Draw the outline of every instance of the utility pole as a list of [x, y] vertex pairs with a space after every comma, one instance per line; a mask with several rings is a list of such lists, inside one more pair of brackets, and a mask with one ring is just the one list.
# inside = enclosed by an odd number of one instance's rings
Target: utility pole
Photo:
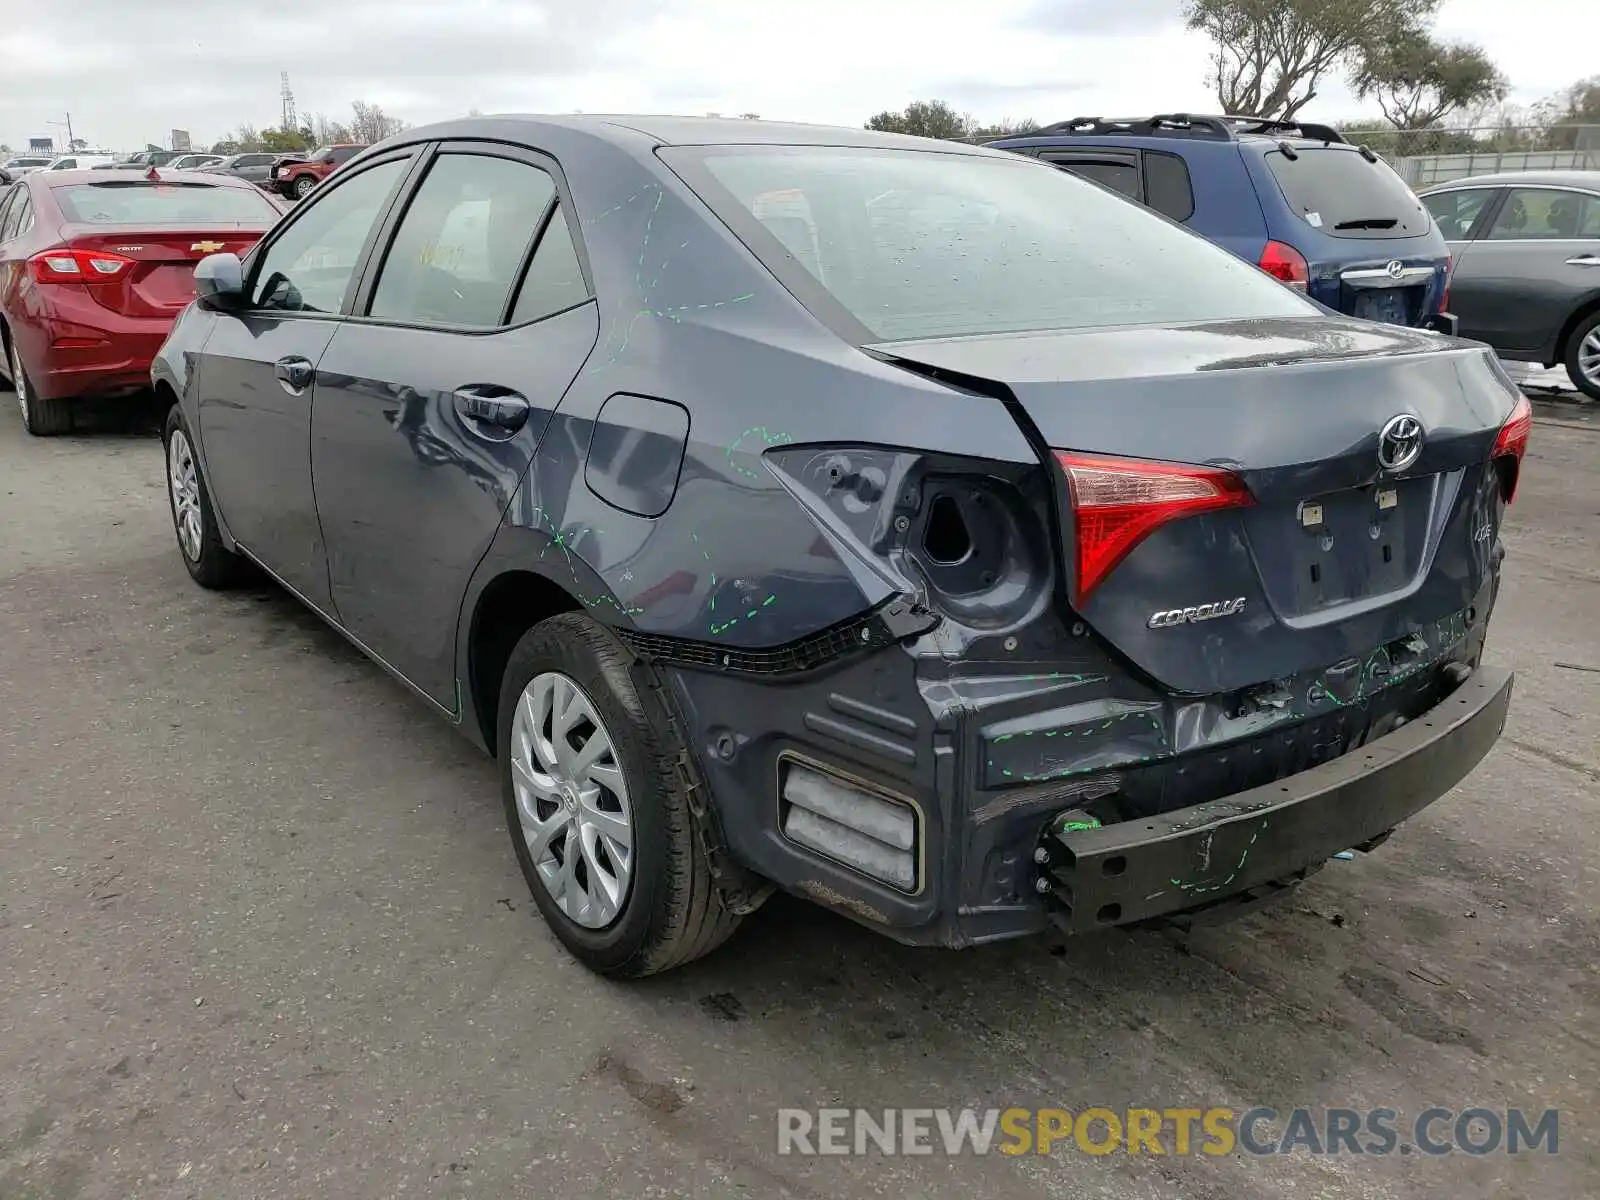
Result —
[[58, 127], [64, 126], [67, 131], [68, 141], [64, 151], [69, 154], [73, 152], [74, 148], [73, 144], [75, 140], [72, 128], [70, 112], [67, 112], [65, 122], [57, 122], [51, 121], [45, 123]]

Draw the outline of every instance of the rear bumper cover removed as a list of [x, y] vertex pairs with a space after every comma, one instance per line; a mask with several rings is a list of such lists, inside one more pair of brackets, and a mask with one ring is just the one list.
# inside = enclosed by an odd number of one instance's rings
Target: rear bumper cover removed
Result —
[[1097, 828], [1066, 830], [1053, 821], [1040, 842], [1047, 859], [1040, 876], [1049, 883], [1052, 921], [1064, 932], [1078, 933], [1202, 910], [1306, 874], [1342, 850], [1372, 843], [1450, 790], [1488, 753], [1503, 729], [1515, 677], [1507, 669], [1480, 667], [1441, 702], [1411, 722], [1336, 759], [1276, 782], [1168, 813]]

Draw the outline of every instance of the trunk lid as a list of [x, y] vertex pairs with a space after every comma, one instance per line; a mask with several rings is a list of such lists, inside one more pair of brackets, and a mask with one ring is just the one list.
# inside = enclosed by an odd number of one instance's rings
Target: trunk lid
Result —
[[85, 288], [98, 303], [124, 315], [136, 317], [173, 316], [195, 298], [193, 275], [195, 265], [208, 254], [227, 252], [244, 256], [264, 234], [265, 228], [243, 227], [238, 222], [180, 230], [163, 229], [156, 231], [120, 230], [109, 232], [83, 225], [68, 226], [63, 232], [63, 242], [73, 250], [106, 251], [132, 261], [132, 266], [106, 281], [86, 281]]
[[[1262, 683], [1372, 652], [1471, 605], [1491, 573], [1502, 501], [1490, 451], [1519, 394], [1485, 349], [1415, 330], [1326, 317], [992, 336], [881, 344], [872, 350], [917, 370], [1006, 394], [1014, 415], [1055, 471], [1060, 499], [1060, 563], [1075, 596], [1075, 517], [1066, 481], [1048, 451], [1211, 466], [1233, 471], [1251, 494], [1249, 506], [1185, 516], [1161, 525], [1138, 542], [1077, 606], [1080, 615], [1121, 653], [1174, 691], [1208, 694]], [[1379, 465], [1380, 431], [1402, 415], [1421, 423], [1421, 453], [1396, 471]]]

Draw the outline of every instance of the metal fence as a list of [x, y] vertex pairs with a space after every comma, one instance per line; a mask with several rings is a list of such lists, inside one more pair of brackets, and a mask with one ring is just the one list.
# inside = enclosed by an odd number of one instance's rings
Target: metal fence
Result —
[[1600, 125], [1565, 125], [1531, 126], [1504, 125], [1489, 127], [1411, 130], [1349, 128], [1344, 135], [1352, 141], [1365, 144], [1389, 161], [1410, 186], [1419, 187], [1471, 176], [1518, 170], [1600, 170]]

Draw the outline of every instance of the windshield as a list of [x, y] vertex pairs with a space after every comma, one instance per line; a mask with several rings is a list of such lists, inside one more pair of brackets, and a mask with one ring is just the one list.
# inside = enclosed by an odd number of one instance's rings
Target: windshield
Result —
[[1292, 158], [1277, 149], [1266, 154], [1264, 158], [1281, 192], [1296, 214], [1309, 224], [1337, 237], [1366, 238], [1416, 237], [1429, 232], [1431, 218], [1408, 186], [1382, 159], [1370, 163], [1352, 148], [1297, 146]]
[[[1047, 329], [1306, 315], [1317, 310], [1258, 269], [1138, 205], [1067, 173], [1021, 158], [869, 148], [759, 146], [675, 148], [661, 152], [777, 276], [803, 297], [818, 284], [877, 340], [893, 340]], [[810, 277], [796, 284], [795, 263]]]
[[56, 189], [54, 195], [64, 215], [71, 223], [150, 226], [186, 226], [195, 224], [234, 223], [269, 226], [279, 215], [277, 208], [255, 188], [224, 187], [198, 183], [162, 183], [140, 180], [119, 180], [75, 185]]

